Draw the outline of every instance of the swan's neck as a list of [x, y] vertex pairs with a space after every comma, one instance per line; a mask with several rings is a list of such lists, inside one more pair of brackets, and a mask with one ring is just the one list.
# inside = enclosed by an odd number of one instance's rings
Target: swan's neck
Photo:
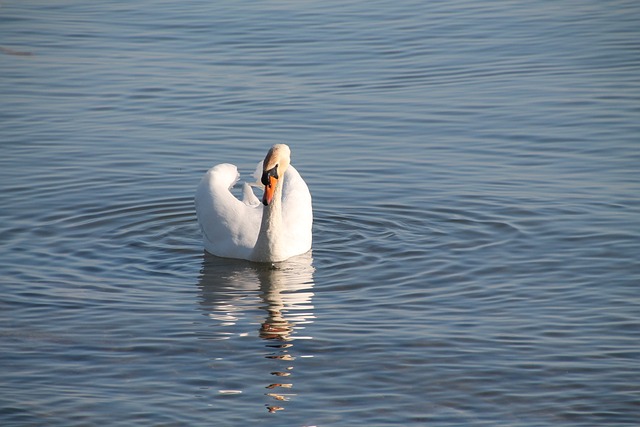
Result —
[[284, 251], [282, 235], [282, 181], [276, 187], [272, 202], [268, 205], [263, 207], [263, 214], [259, 233], [252, 257], [254, 261], [263, 262], [274, 262], [284, 260]]

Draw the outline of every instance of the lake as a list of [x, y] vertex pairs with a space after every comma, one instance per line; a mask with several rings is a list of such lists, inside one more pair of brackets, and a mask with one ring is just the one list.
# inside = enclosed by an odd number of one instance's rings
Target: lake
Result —
[[[633, 1], [332, 1], [29, 1], [5, 0], [0, 7], [0, 361], [0, 423], [4, 426], [148, 425], [239, 426], [633, 426], [640, 418], [640, 3]], [[217, 258], [204, 252], [193, 201], [197, 184], [208, 167], [225, 162], [236, 164], [245, 180], [275, 142], [292, 148], [292, 163], [310, 186], [314, 210], [312, 252], [275, 265]]]

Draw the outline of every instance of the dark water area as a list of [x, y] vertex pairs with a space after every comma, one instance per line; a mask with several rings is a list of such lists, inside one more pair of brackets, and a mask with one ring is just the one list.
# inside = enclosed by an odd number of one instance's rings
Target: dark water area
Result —
[[[633, 426], [640, 420], [640, 8], [637, 2], [549, 1], [520, 2], [308, 1], [175, 2], [155, 0], [98, 3], [73, 1], [3, 1], [0, 6], [0, 424], [4, 426], [140, 425], [291, 426]], [[292, 162], [310, 187], [314, 209], [313, 248], [311, 253], [273, 266], [218, 258], [204, 253], [192, 199], [202, 174], [215, 163], [235, 163], [246, 180], [274, 143], [286, 143], [292, 148]]]

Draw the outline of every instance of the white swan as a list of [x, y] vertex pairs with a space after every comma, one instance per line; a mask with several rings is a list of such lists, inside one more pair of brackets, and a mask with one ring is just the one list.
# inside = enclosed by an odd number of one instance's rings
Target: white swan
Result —
[[229, 164], [220, 164], [208, 170], [198, 185], [195, 200], [197, 217], [203, 234], [205, 249], [213, 255], [230, 258], [237, 258], [260, 262], [278, 262], [307, 252], [311, 249], [313, 219], [311, 197], [307, 185], [294, 167], [290, 165], [290, 148], [284, 144], [276, 144], [268, 152], [263, 162], [259, 163], [254, 177], [261, 180], [265, 190], [261, 205], [248, 183], [244, 183], [243, 200], [238, 200], [229, 190], [240, 180], [236, 166]]

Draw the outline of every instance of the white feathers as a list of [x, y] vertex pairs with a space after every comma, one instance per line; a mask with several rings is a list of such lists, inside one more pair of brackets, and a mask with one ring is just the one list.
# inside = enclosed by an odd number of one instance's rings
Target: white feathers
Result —
[[[240, 180], [236, 166], [229, 164], [220, 164], [208, 170], [198, 185], [195, 200], [197, 217], [203, 234], [205, 249], [212, 254], [222, 257], [237, 258], [255, 261], [276, 262], [307, 252], [311, 247], [312, 235], [311, 231], [313, 218], [310, 192], [306, 184], [294, 167], [288, 165], [288, 146], [282, 162], [285, 166], [278, 181], [273, 203], [264, 207], [247, 182], [243, 186], [243, 201], [238, 200], [229, 190]], [[260, 162], [254, 176], [258, 180], [262, 171], [262, 162]]]

